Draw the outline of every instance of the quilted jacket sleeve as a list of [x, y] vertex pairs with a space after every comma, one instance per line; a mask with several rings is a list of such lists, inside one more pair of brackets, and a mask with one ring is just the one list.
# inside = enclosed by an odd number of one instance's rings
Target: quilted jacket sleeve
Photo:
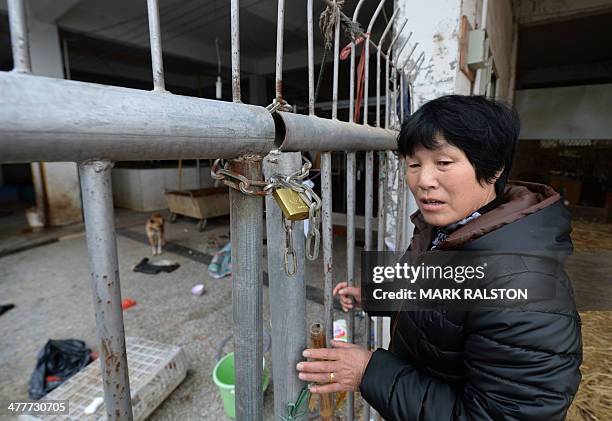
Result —
[[389, 351], [379, 349], [373, 355], [365, 371], [360, 390], [365, 399], [387, 420], [539, 420], [563, 420], [579, 385], [581, 377], [579, 369], [582, 359], [582, 351], [579, 318], [577, 314], [567, 315], [553, 313], [510, 311], [474, 312], [468, 316], [465, 350], [466, 381], [463, 387], [458, 388], [417, 370]]

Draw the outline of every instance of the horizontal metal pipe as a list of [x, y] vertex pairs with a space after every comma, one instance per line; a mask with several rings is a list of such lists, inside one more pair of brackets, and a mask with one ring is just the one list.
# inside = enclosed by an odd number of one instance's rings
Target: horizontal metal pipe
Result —
[[2, 97], [0, 104], [0, 162], [9, 162], [111, 160], [161, 160], [194, 158], [231, 158], [246, 154], [266, 154], [274, 148], [275, 128], [273, 119], [268, 111], [263, 107], [168, 94], [158, 95], [148, 91], [20, 74], [13, 72], [0, 72], [0, 90]]
[[[367, 150], [393, 150], [397, 148], [396, 140], [398, 132], [394, 130], [390, 130], [364, 125], [292, 113], [280, 112], [276, 116], [277, 126], [282, 126], [279, 130], [279, 145], [281, 151], [299, 151], [303, 150], [320, 151], [345, 151], [349, 152]], [[283, 131], [285, 136], [280, 136]]]

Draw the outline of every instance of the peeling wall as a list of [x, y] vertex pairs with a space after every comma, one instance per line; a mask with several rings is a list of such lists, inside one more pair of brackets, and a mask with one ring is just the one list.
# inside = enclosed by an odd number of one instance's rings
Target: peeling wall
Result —
[[[401, 61], [410, 50], [414, 42], [420, 43], [413, 55], [410, 65], [415, 64], [411, 62], [418, 57], [421, 51], [425, 51], [425, 59], [419, 74], [414, 82], [414, 102], [415, 108], [432, 99], [455, 92], [455, 82], [458, 64], [459, 28], [461, 13], [461, 0], [441, 0], [434, 2], [423, 0], [396, 0], [396, 4], [400, 9], [397, 20], [399, 23], [405, 18], [409, 18], [404, 37], [413, 31], [410, 43], [405, 49]], [[401, 38], [397, 44], [402, 45]]]

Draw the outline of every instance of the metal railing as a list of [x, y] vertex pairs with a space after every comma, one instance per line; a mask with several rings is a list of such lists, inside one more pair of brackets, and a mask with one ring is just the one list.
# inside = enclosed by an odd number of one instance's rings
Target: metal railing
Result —
[[[366, 151], [365, 198], [365, 250], [372, 250], [373, 214], [374, 151], [378, 151], [378, 251], [385, 248], [385, 210], [389, 154], [396, 147], [397, 125], [404, 115], [404, 77], [400, 77], [400, 111], [396, 99], [398, 74], [413, 80], [424, 60], [423, 55], [410, 62], [416, 43], [400, 65], [400, 57], [409, 37], [399, 49], [394, 47], [407, 23], [400, 24], [386, 50], [383, 45], [398, 15], [395, 10], [377, 43], [371, 39], [371, 31], [386, 1], [380, 0], [364, 34], [353, 34], [364, 36], [363, 124], [354, 123], [356, 39], [351, 41], [349, 121], [338, 121], [338, 89], [341, 22], [347, 19], [357, 24], [359, 12], [365, 0], [359, 0], [352, 18], [345, 17], [335, 1], [325, 1], [334, 17], [332, 120], [315, 116], [313, 0], [307, 0], [309, 115], [286, 112], [292, 108], [283, 99], [282, 72], [284, 13], [284, 0], [278, 1], [275, 101], [268, 108], [241, 103], [240, 81], [239, 0], [231, 0], [232, 103], [170, 94], [165, 88], [158, 0], [147, 0], [154, 89], [149, 92], [31, 75], [30, 54], [24, 0], [8, 0], [14, 70], [0, 73], [0, 162], [75, 161], [79, 167], [97, 332], [100, 344], [105, 406], [108, 419], [132, 420], [132, 415], [112, 200], [111, 171], [114, 161], [219, 158], [229, 159], [228, 170], [255, 182], [293, 174], [301, 168], [301, 151], [321, 151], [322, 233], [324, 288], [324, 317], [327, 344], [333, 337], [333, 300], [331, 151], [345, 151], [347, 163], [347, 281], [353, 286], [355, 269], [355, 180], [357, 151]], [[230, 189], [235, 366], [236, 376], [236, 414], [238, 420], [261, 420], [263, 416], [262, 379], [263, 290], [262, 251], [263, 224], [262, 196], [266, 196], [266, 224], [268, 243], [283, 244], [284, 221], [279, 208], [269, 194], [247, 194], [239, 189]], [[278, 420], [303, 387], [294, 370], [306, 345], [306, 300], [304, 276], [304, 243], [300, 235], [292, 238], [297, 271], [290, 277], [282, 267], [282, 249], [268, 248], [273, 345], [275, 416]], [[376, 125], [368, 125], [370, 46], [376, 50]], [[397, 247], [405, 246], [406, 238], [401, 235], [408, 223], [405, 212], [398, 212]], [[401, 160], [397, 174], [400, 209], [405, 209], [406, 197]], [[354, 418], [354, 396], [349, 393], [347, 419]], [[348, 338], [353, 341], [354, 319], [352, 312], [348, 317]], [[381, 321], [376, 322], [376, 346], [382, 346]], [[381, 94], [381, 61], [385, 58], [385, 89]], [[381, 124], [380, 96], [385, 95], [384, 128]], [[366, 316], [366, 341], [369, 345], [370, 319]], [[366, 419], [370, 420], [370, 409], [364, 401]], [[297, 232], [303, 231], [300, 221], [294, 227]]]

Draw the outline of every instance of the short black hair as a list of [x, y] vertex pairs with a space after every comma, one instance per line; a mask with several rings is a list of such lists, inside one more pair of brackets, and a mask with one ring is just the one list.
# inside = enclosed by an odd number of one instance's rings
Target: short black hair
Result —
[[433, 151], [440, 146], [435, 138], [441, 135], [450, 144], [462, 150], [474, 168], [478, 182], [492, 183], [495, 179], [495, 175], [500, 169], [504, 169], [500, 177], [495, 183], [496, 194], [501, 197], [508, 179], [520, 130], [520, 122], [517, 112], [510, 106], [502, 102], [479, 96], [447, 95], [427, 102], [403, 123], [398, 139], [398, 153], [404, 156], [412, 156], [417, 147], [421, 146]]

